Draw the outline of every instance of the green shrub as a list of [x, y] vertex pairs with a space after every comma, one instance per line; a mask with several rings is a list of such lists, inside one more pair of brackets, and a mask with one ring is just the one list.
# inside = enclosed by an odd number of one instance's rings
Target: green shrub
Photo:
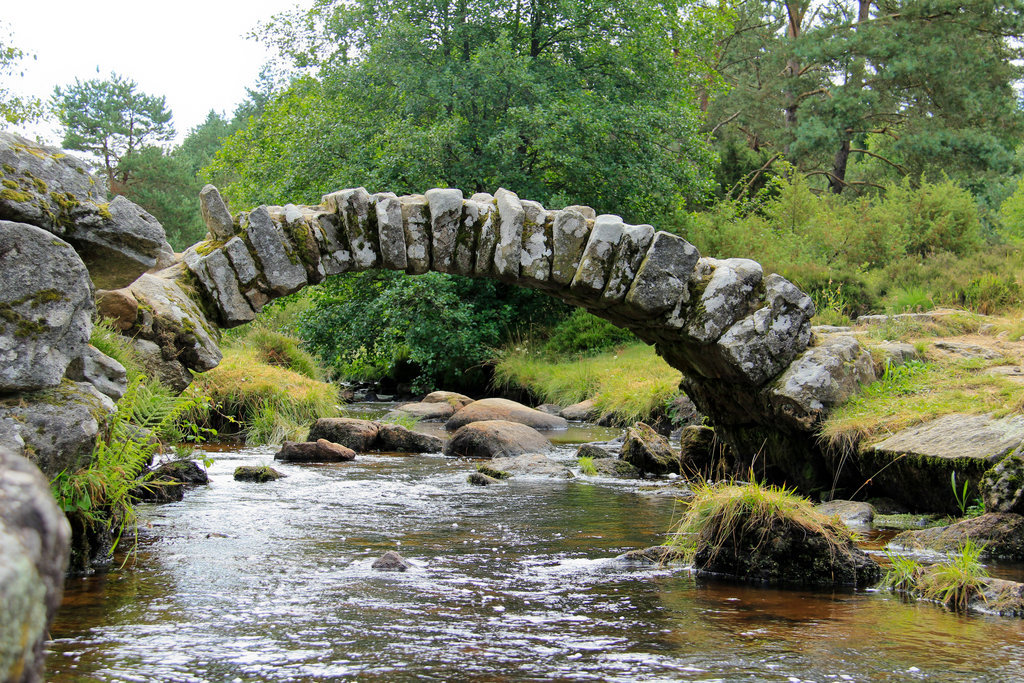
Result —
[[563, 355], [589, 353], [601, 351], [637, 341], [632, 333], [577, 307], [568, 318], [556, 325], [543, 349], [550, 353]]
[[290, 370], [314, 380], [321, 380], [324, 374], [313, 355], [301, 348], [301, 342], [296, 338], [283, 333], [265, 329], [256, 328], [236, 342], [255, 351], [259, 359], [266, 364], [284, 368]]

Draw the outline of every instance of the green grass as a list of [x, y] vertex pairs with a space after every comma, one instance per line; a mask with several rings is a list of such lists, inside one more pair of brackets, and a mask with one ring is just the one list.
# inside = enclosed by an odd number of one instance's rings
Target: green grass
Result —
[[316, 380], [287, 368], [264, 362], [257, 348], [231, 346], [223, 349], [224, 357], [220, 365], [208, 372], [196, 375], [194, 384], [211, 399], [210, 423], [220, 431], [242, 432], [249, 444], [278, 443], [284, 440], [304, 440], [309, 426], [317, 418], [336, 414], [339, 410], [337, 391], [333, 385]]
[[594, 464], [593, 458], [589, 456], [582, 456], [578, 458], [577, 463], [580, 468], [582, 474], [589, 476], [596, 476], [598, 472]]
[[593, 398], [599, 413], [612, 415], [613, 420], [620, 424], [627, 424], [646, 419], [660, 410], [678, 394], [681, 373], [668, 365], [649, 345], [635, 344], [589, 357], [577, 358], [558, 358], [534, 351], [527, 345], [506, 351], [496, 363], [494, 382], [498, 387], [518, 387], [527, 389], [543, 402], [567, 405]]
[[766, 541], [768, 532], [782, 523], [795, 524], [813, 534], [821, 534], [834, 548], [844, 545], [852, 539], [851, 533], [836, 517], [828, 517], [817, 511], [811, 501], [783, 487], [769, 486], [756, 483], [691, 484], [694, 497], [689, 501], [683, 515], [672, 531], [671, 544], [681, 549], [687, 562], [692, 562], [699, 549], [708, 547], [713, 558], [729, 540], [752, 534], [758, 535], [761, 542]]
[[888, 554], [891, 564], [880, 585], [892, 591], [939, 602], [950, 609], [962, 612], [967, 610], [972, 600], [983, 594], [986, 579], [990, 577], [979, 560], [984, 547], [968, 539], [959, 547], [958, 551], [946, 561], [926, 567], [912, 559]]

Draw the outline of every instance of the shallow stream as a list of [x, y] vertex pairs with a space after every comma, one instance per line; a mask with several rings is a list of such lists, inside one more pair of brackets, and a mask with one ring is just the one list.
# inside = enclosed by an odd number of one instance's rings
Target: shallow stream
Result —
[[[951, 614], [932, 604], [906, 604], [884, 592], [811, 592], [757, 588], [697, 580], [686, 571], [630, 564], [614, 559], [620, 552], [662, 543], [675, 513], [673, 496], [652, 494], [636, 483], [582, 477], [572, 480], [520, 479], [482, 489], [465, 482], [477, 463], [440, 456], [361, 455], [353, 462], [334, 465], [272, 465], [289, 476], [268, 484], [239, 483], [231, 477], [236, 465], [272, 463], [273, 448], [244, 448], [215, 451], [210, 485], [190, 491], [182, 503], [140, 508], [139, 552], [133, 564], [103, 575], [68, 580], [64, 605], [52, 630], [48, 681], [565, 680], [1019, 680], [1024, 674], [1024, 621]], [[416, 566], [406, 574], [371, 571], [373, 559], [394, 548]], [[571, 463], [573, 449], [561, 448], [555, 457]]]

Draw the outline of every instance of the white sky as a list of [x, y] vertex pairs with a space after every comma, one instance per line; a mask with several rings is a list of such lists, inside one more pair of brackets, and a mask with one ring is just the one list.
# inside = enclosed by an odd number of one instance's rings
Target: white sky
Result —
[[[308, 7], [312, 0], [179, 0], [172, 2], [145, 0], [4, 0], [0, 18], [0, 34], [11, 34], [13, 44], [38, 58], [23, 60], [19, 66], [25, 76], [7, 83], [12, 92], [48, 99], [56, 86], [73, 83], [75, 79], [108, 78], [112, 70], [137, 82], [144, 93], [165, 96], [180, 141], [189, 129], [201, 123], [211, 109], [230, 115], [254, 82], [271, 53], [257, 42], [243, 37], [260, 22], [297, 5]], [[20, 131], [59, 144], [60, 135], [53, 123]]]

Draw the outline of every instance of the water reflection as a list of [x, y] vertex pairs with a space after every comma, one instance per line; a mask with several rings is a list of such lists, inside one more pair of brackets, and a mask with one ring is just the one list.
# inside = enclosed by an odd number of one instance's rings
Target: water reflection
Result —
[[[72, 580], [54, 628], [49, 681], [132, 680], [209, 681], [480, 679], [610, 680], [963, 679], [1010, 680], [1024, 673], [1024, 633], [1020, 621], [950, 615], [931, 605], [906, 604], [881, 593], [816, 593], [758, 589], [718, 582], [697, 582], [685, 571], [626, 565], [611, 559], [623, 551], [660, 542], [674, 512], [672, 496], [643, 496], [632, 483], [527, 480], [482, 489], [464, 481], [476, 463], [433, 456], [362, 455], [355, 462], [329, 466], [275, 465], [289, 477], [263, 486], [233, 481], [234, 466], [272, 461], [271, 449], [244, 449], [217, 453], [209, 487], [190, 493], [184, 502], [145, 509], [136, 565], [104, 576]], [[371, 571], [370, 563], [386, 549], [397, 549], [416, 566], [404, 575]], [[571, 449], [555, 456], [569, 463]]]

